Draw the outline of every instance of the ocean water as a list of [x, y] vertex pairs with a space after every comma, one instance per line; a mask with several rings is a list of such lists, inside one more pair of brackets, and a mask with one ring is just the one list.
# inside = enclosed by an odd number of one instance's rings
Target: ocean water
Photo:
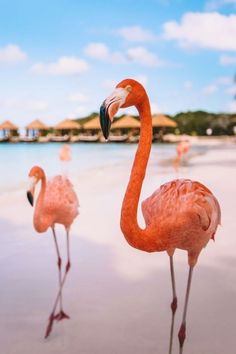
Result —
[[[0, 164], [1, 168], [0, 181], [0, 195], [5, 192], [15, 191], [25, 187], [25, 185], [28, 181], [28, 174], [31, 166], [38, 165], [45, 169], [47, 176], [53, 176], [62, 173], [63, 170], [62, 163], [59, 159], [59, 154], [62, 144], [58, 143], [32, 144], [21, 143], [17, 144], [0, 144]], [[70, 144], [72, 159], [68, 164], [70, 175], [90, 173], [95, 169], [101, 169], [109, 165], [120, 164], [130, 159], [130, 164], [137, 148], [136, 144], [131, 145], [127, 144], [118, 144], [110, 143], [108, 144]], [[169, 144], [153, 144], [152, 149], [151, 157], [154, 157], [157, 163], [166, 160], [174, 158], [175, 154], [175, 145]]]

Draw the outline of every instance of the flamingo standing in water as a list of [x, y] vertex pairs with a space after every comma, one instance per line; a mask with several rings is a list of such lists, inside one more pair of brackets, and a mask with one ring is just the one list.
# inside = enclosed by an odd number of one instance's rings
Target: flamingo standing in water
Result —
[[[209, 189], [199, 182], [188, 179], [177, 179], [166, 183], [159, 188], [148, 198], [142, 204], [142, 210], [146, 225], [143, 230], [138, 226], [137, 213], [139, 200], [150, 152], [152, 140], [152, 121], [149, 100], [146, 92], [142, 85], [135, 80], [127, 79], [119, 83], [112, 94], [104, 101], [100, 109], [100, 122], [105, 139], [108, 139], [110, 127], [114, 116], [120, 107], [136, 106], [140, 116], [141, 124], [140, 138], [129, 181], [122, 205], [120, 226], [127, 242], [133, 247], [146, 252], [155, 252], [166, 251], [169, 255], [173, 297], [171, 305], [173, 317], [177, 307], [173, 257], [176, 248], [186, 250], [188, 254], [189, 273], [182, 321], [178, 335], [179, 341], [179, 353], [183, 353], [183, 346], [186, 335], [186, 322], [187, 308], [193, 270], [197, 262], [199, 254], [211, 238], [213, 239], [220, 220], [220, 207], [216, 198]], [[171, 354], [172, 339], [168, 350]]]
[[[77, 196], [69, 179], [63, 176], [56, 176], [51, 180], [47, 182], [44, 171], [41, 167], [35, 166], [29, 171], [29, 176], [31, 180], [31, 184], [30, 188], [27, 192], [27, 197], [32, 207], [34, 203], [34, 193], [36, 184], [41, 180], [41, 189], [35, 207], [33, 221], [35, 230], [40, 233], [46, 232], [49, 227], [51, 227], [55, 244], [57, 256], [57, 262], [59, 274], [59, 289], [49, 320], [45, 336], [45, 338], [48, 337], [52, 329], [54, 320], [58, 320], [69, 319], [69, 316], [64, 312], [62, 304], [62, 289], [66, 279], [67, 274], [71, 266], [70, 260], [69, 239], [69, 233], [71, 225], [78, 214], [78, 205], [79, 207]], [[66, 230], [67, 242], [67, 262], [63, 278], [62, 279], [61, 266], [62, 262], [55, 232], [55, 225], [56, 223], [64, 225]], [[59, 313], [55, 315], [55, 311], [60, 300], [60, 309]]]

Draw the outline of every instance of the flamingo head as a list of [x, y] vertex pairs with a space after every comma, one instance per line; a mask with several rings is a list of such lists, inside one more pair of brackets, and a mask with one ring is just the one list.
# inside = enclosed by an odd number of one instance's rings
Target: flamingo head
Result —
[[37, 166], [33, 166], [35, 167], [32, 167], [29, 173], [30, 182], [30, 186], [27, 192], [27, 197], [29, 202], [33, 207], [34, 201], [34, 197], [35, 187], [38, 182], [42, 179], [45, 178], [45, 174], [42, 168]]
[[100, 108], [100, 122], [103, 134], [106, 140], [108, 138], [111, 124], [116, 113], [118, 112], [119, 108], [124, 108], [134, 106], [138, 107], [142, 103], [143, 99], [146, 94], [145, 90], [142, 85], [138, 82], [132, 79], [125, 79], [118, 84], [112, 94], [106, 98]]

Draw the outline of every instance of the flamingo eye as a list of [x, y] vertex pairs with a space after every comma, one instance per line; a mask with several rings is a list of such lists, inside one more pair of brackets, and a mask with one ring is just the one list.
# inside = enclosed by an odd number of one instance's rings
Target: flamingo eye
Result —
[[131, 85], [127, 85], [125, 88], [126, 91], [131, 92], [132, 90], [132, 86]]

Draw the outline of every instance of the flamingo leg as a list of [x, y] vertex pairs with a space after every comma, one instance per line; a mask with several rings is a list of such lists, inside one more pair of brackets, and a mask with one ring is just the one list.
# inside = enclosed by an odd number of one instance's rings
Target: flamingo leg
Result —
[[175, 277], [173, 259], [173, 255], [172, 255], [169, 257], [170, 261], [170, 267], [171, 277], [172, 287], [173, 299], [171, 304], [172, 314], [171, 327], [170, 331], [169, 350], [169, 354], [173, 353], [172, 352], [173, 338], [174, 330], [175, 314], [177, 307], [177, 299], [176, 292]]
[[186, 320], [187, 310], [189, 298], [191, 283], [193, 270], [193, 266], [190, 266], [189, 268], [189, 272], [187, 286], [185, 300], [183, 315], [182, 322], [179, 331], [178, 335], [179, 341], [179, 354], [182, 354], [183, 352], [183, 347], [186, 336]]
[[[64, 285], [66, 278], [67, 275], [71, 266], [70, 259], [70, 253], [69, 236], [69, 231], [70, 230], [66, 229], [67, 243], [67, 262], [63, 279], [63, 283], [61, 283], [60, 289], [59, 293], [62, 293], [62, 289]], [[56, 319], [59, 321], [65, 319], [69, 319], [70, 317], [64, 312], [62, 308], [61, 308], [59, 313], [56, 315]], [[59, 297], [60, 299], [60, 296]]]
[[[59, 273], [59, 287], [61, 287], [62, 278], [61, 269], [62, 260], [60, 255], [59, 248], [56, 236], [55, 229], [53, 226], [52, 229], [55, 244], [57, 255], [57, 262]], [[62, 310], [62, 293], [60, 293], [60, 310]]]
[[63, 319], [69, 319], [70, 317], [61, 309], [59, 313], [56, 316], [55, 313], [56, 309], [61, 296], [62, 290], [65, 283], [66, 277], [69, 270], [71, 266], [70, 259], [69, 240], [69, 230], [66, 230], [67, 234], [67, 262], [64, 275], [63, 276], [58, 293], [57, 293], [56, 297], [51, 314], [49, 318], [47, 327], [46, 329], [45, 338], [47, 338], [50, 334], [52, 330], [54, 321], [55, 319], [59, 321]]

